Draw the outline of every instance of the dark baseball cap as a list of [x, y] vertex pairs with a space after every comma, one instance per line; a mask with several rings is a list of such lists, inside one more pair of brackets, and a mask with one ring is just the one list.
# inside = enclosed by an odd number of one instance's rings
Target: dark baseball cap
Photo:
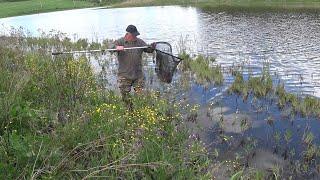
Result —
[[137, 29], [136, 26], [132, 25], [129, 25], [126, 29], [126, 31], [134, 35], [135, 36], [141, 35], [140, 34]]

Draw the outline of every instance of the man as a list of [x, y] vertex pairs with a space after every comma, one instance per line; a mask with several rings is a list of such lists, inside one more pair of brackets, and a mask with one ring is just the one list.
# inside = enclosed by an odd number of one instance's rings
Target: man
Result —
[[122, 97], [123, 101], [124, 101], [130, 110], [132, 108], [132, 104], [129, 97], [130, 92], [132, 87], [137, 94], [141, 94], [145, 84], [144, 79], [143, 69], [142, 62], [142, 52], [152, 53], [155, 47], [155, 43], [152, 43], [148, 48], [140, 49], [136, 49], [124, 50], [124, 48], [137, 47], [147, 46], [147, 44], [141, 39], [136, 36], [140, 35], [137, 29], [134, 25], [130, 25], [126, 28], [126, 32], [125, 36], [115, 41], [114, 47], [115, 47], [117, 51], [117, 55], [119, 63], [118, 72], [118, 84]]

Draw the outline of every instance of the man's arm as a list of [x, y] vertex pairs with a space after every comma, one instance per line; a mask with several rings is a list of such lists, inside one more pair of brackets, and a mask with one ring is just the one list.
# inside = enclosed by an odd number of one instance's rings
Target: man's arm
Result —
[[149, 53], [153, 53], [155, 49], [155, 45], [157, 45], [155, 43], [149, 44], [151, 45], [146, 44], [142, 39], [141, 41], [141, 45], [139, 46], [148, 46], [148, 48], [143, 49], [143, 51]]
[[117, 49], [114, 51], [112, 51], [112, 53], [117, 51], [121, 51], [125, 49], [124, 48], [122, 41], [122, 38], [121, 38], [117, 40], [116, 40], [109, 44], [109, 48], [112, 49]]

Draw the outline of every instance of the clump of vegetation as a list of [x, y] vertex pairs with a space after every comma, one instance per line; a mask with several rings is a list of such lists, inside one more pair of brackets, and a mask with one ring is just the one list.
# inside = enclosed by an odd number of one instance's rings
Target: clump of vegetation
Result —
[[250, 94], [252, 93], [254, 97], [259, 98], [267, 97], [269, 95], [273, 95], [273, 94], [277, 95], [277, 103], [279, 108], [282, 109], [287, 108], [291, 108], [291, 111], [296, 114], [300, 114], [303, 116], [315, 116], [320, 117], [320, 100], [314, 97], [308, 96], [301, 98], [294, 94], [286, 92], [284, 84], [280, 84], [274, 88], [272, 79], [268, 71], [264, 70], [262, 76], [253, 77], [249, 76], [248, 80], [246, 82], [242, 73], [238, 71], [233, 72], [234, 77], [234, 81], [229, 89], [229, 93], [235, 93], [239, 95], [242, 95], [244, 99], [247, 99]]
[[249, 80], [245, 81], [242, 73], [238, 71], [234, 71], [233, 74], [235, 78], [234, 82], [233, 83], [229, 89], [229, 93], [235, 93], [241, 95], [246, 99], [248, 98], [249, 94], [253, 93], [252, 94], [256, 97], [259, 98], [267, 96], [271, 91], [272, 93], [273, 86], [272, 79], [270, 75], [268, 74], [266, 70], [265, 69], [263, 73], [261, 76], [255, 77], [249, 76]]
[[248, 97], [248, 93], [249, 93], [248, 89], [248, 85], [247, 84], [244, 80], [243, 75], [239, 72], [237, 71], [233, 73], [235, 77], [234, 81], [230, 88], [229, 89], [229, 93], [233, 93], [231, 92], [241, 95], [243, 95], [244, 98]]
[[312, 132], [308, 131], [307, 131], [303, 134], [302, 141], [303, 143], [306, 147], [306, 149], [302, 152], [304, 163], [305, 168], [308, 169], [309, 165], [314, 161], [320, 156], [320, 150], [318, 146], [314, 144], [314, 138], [315, 138]]
[[279, 97], [278, 101], [278, 105], [280, 108], [284, 108], [284, 107], [288, 106], [289, 102], [294, 108], [295, 110], [298, 106], [298, 97], [296, 95], [292, 94], [286, 92], [283, 84], [281, 84], [276, 87], [276, 91], [275, 91], [277, 96]]
[[308, 96], [303, 99], [303, 100], [300, 104], [300, 108], [299, 110], [302, 114], [306, 116], [307, 115], [315, 115], [319, 117], [320, 117], [320, 100], [315, 98], [315, 97]]
[[290, 107], [292, 108], [292, 112], [296, 114], [299, 113], [303, 116], [315, 116], [320, 117], [320, 100], [314, 97], [309, 96], [303, 97], [305, 98], [300, 98], [296, 95], [291, 93], [286, 92], [283, 84], [281, 84], [277, 86], [275, 91], [278, 97], [278, 105], [281, 109], [285, 107]]
[[211, 57], [205, 57], [201, 55], [196, 56], [195, 58], [191, 58], [188, 54], [184, 53], [183, 52], [180, 56], [183, 60], [181, 63], [181, 70], [184, 71], [191, 71], [195, 76], [196, 82], [200, 84], [209, 83], [213, 83], [213, 82], [218, 85], [222, 85], [223, 81], [223, 76], [221, 68], [219, 65], [213, 65], [213, 62], [215, 62], [215, 59]]
[[[46, 53], [48, 49], [61, 49], [77, 47], [86, 48], [92, 46], [84, 39], [72, 44], [68, 39], [62, 40], [58, 38], [19, 39], [11, 38], [11, 42], [19, 47], [23, 46], [32, 51], [25, 51], [0, 45], [0, 135], [0, 179], [27, 178], [52, 178], [56, 179], [65, 178], [85, 178], [96, 177], [129, 179], [134, 178], [185, 179], [190, 177], [203, 178], [210, 178], [209, 167], [210, 162], [205, 148], [198, 141], [189, 139], [180, 114], [178, 106], [172, 106], [172, 103], [152, 92], [148, 92], [143, 96], [133, 96], [134, 111], [128, 111], [123, 104], [120, 97], [110, 90], [105, 90], [98, 77], [93, 71], [89, 58], [82, 56], [75, 58], [70, 55], [57, 56], [53, 58]], [[100, 45], [94, 43], [95, 47]]]
[[273, 88], [273, 85], [271, 76], [266, 72], [265, 71], [261, 77], [253, 77], [249, 78], [248, 85], [249, 89], [252, 89], [253, 94], [257, 97], [259, 98], [264, 97], [268, 95], [268, 93], [272, 92]]

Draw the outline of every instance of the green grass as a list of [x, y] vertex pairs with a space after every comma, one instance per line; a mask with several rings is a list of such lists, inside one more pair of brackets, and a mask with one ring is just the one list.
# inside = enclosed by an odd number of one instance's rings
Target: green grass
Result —
[[96, 4], [86, 1], [82, 1], [62, 0], [26, 0], [24, 1], [6, 2], [0, 1], [0, 18], [12, 16], [13, 16], [38, 13], [54, 11], [81, 8], [92, 7]]
[[240, 0], [236, 1], [219, 1], [209, 2], [199, 3], [199, 6], [204, 8], [207, 9], [220, 9], [241, 10], [262, 11], [264, 10], [269, 11], [274, 11], [287, 9], [288, 10], [304, 10], [319, 9], [320, 7], [320, 3], [316, 1], [308, 0], [301, 1], [299, 0], [290, 0], [284, 1], [268, 0], [270, 1], [262, 0], [249, 0], [247, 1]]
[[150, 6], [169, 5], [173, 5], [194, 6], [199, 7], [208, 10], [228, 10], [232, 11], [237, 10], [262, 11], [277, 11], [286, 9], [289, 10], [319, 10], [320, 6], [320, 2], [313, 0], [303, 0], [305, 1], [297, 0], [288, 0], [284, 1], [272, 0], [231, 0], [227, 1], [221, 0], [172, 0], [174, 1], [166, 0], [135, 0], [131, 1], [127, 1], [120, 3], [116, 3], [113, 7], [121, 7], [144, 6]]
[[[152, 91], [145, 92], [144, 96], [133, 96], [132, 100], [134, 107], [134, 111], [128, 111], [119, 96], [114, 92], [105, 88], [98, 75], [94, 73], [89, 59], [84, 56], [77, 58], [67, 55], [53, 58], [45, 51], [53, 47], [66, 49], [80, 47], [85, 49], [94, 46], [101, 46], [105, 44], [89, 43], [82, 39], [74, 43], [65, 38], [60, 40], [56, 35], [46, 38], [1, 38], [0, 53], [0, 179], [71, 179], [94, 178], [100, 177], [114, 179], [187, 179], [191, 177], [195, 179], [212, 179], [209, 170], [210, 161], [207, 151], [199, 141], [189, 139], [186, 127], [181, 123], [183, 119], [180, 113], [180, 105], [174, 105], [167, 99]], [[23, 51], [24, 48], [32, 48], [32, 52]]]
[[313, 0], [306, 0], [302, 1], [298, 0], [288, 0], [284, 1], [268, 0], [231, 0], [227, 1], [219, 0], [126, 0], [122, 0], [102, 1], [102, 3], [98, 3], [97, 1], [87, 1], [58, 0], [25, 0], [23, 1], [0, 1], [0, 18], [13, 16], [46, 12], [70, 9], [91, 7], [96, 6], [106, 6], [115, 8], [118, 7], [150, 6], [171, 5], [193, 6], [202, 8], [208, 10], [225, 10], [236, 11], [240, 10], [251, 11], [272, 11], [293, 10], [319, 11], [320, 7], [320, 2]]

